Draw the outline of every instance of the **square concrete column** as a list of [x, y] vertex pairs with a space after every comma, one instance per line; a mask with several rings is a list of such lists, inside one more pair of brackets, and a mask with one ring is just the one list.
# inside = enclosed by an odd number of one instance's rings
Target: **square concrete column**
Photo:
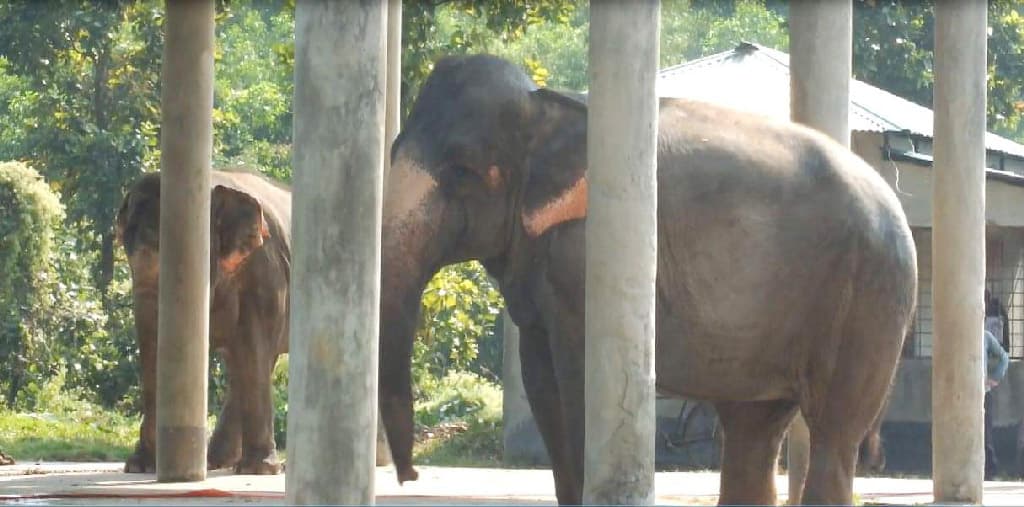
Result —
[[503, 402], [503, 461], [504, 465], [542, 465], [550, 462], [528, 400], [523, 382], [519, 350], [520, 338], [519, 329], [509, 316], [508, 311], [504, 309], [501, 319], [503, 342], [503, 363], [502, 380]]
[[983, 409], [984, 388], [983, 353], [983, 289], [985, 273], [985, 175], [987, 4], [981, 1], [937, 0], [935, 7], [935, 82], [933, 95], [934, 131], [932, 266], [933, 294], [933, 350], [932, 403], [933, 487], [936, 502], [981, 503], [984, 472]]
[[[397, 136], [400, 126], [401, 102], [402, 0], [388, 0], [387, 23], [387, 40], [385, 130], [385, 139], [386, 145], [384, 171], [386, 183], [386, 176], [390, 167], [390, 158], [391, 146]], [[377, 467], [391, 463], [390, 451], [382, 421], [378, 412], [376, 460]]]
[[167, 0], [166, 4], [165, 41], [163, 53], [161, 99], [162, 115], [161, 138], [161, 175], [158, 319], [156, 402], [156, 469], [158, 481], [200, 481], [206, 478], [206, 442], [210, 261], [210, 196], [214, 59], [214, 0]]
[[[654, 88], [659, 58], [660, 1], [656, 0], [626, 1], [591, 1], [590, 21], [588, 136], [588, 216], [586, 224], [586, 329], [585, 444], [583, 501], [588, 504], [652, 504], [654, 500], [655, 412], [655, 281], [657, 261], [657, 163], [658, 101]], [[623, 245], [628, 245], [629, 256], [622, 256]]]
[[[847, 147], [850, 145], [849, 114], [849, 85], [852, 74], [852, 2], [847, 0], [813, 1], [801, 0], [789, 4], [791, 119], [825, 133]], [[803, 416], [798, 412], [789, 430], [786, 447], [788, 454], [789, 505], [801, 503], [803, 488], [808, 469], [810, 456], [810, 441], [809, 430]]]
[[301, 0], [296, 6], [293, 235], [291, 331], [286, 498], [288, 504], [371, 504], [375, 502], [374, 487], [377, 404], [381, 208], [385, 138], [385, 68], [386, 2], [376, 1]]

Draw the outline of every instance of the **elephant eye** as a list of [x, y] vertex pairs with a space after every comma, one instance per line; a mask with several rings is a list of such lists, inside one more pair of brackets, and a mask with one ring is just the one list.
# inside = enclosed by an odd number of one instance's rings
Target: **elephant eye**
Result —
[[465, 164], [454, 163], [449, 165], [448, 169], [442, 172], [441, 179], [441, 187], [445, 192], [452, 193], [457, 193], [461, 191], [478, 179], [477, 172]]

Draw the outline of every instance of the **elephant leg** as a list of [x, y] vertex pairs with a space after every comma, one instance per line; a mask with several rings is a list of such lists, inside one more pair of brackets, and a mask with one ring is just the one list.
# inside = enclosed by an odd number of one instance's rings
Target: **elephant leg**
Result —
[[782, 439], [797, 410], [797, 402], [780, 400], [767, 401], [739, 402], [722, 402], [714, 404], [724, 431], [719, 505], [775, 505], [777, 501], [775, 482], [776, 465]]
[[[809, 467], [802, 500], [806, 505], [851, 505], [853, 500], [853, 481], [856, 471], [859, 447], [872, 425], [883, 403], [890, 378], [854, 361], [837, 364], [826, 390], [809, 399], [801, 409], [808, 415], [807, 419], [810, 435], [810, 452]], [[868, 353], [843, 353], [847, 357], [869, 357]]]
[[813, 425], [810, 429], [811, 437], [810, 464], [803, 496], [803, 503], [807, 505], [852, 505], [852, 484], [856, 466], [859, 443], [859, 439], [846, 436], [832, 429]]
[[536, 327], [529, 327], [520, 330], [520, 357], [524, 387], [533, 415], [543, 439], [551, 461], [557, 499], [560, 505], [577, 505], [582, 503], [582, 477], [576, 474], [568, 442], [567, 428], [560, 399], [559, 390], [546, 332]]
[[[213, 470], [225, 468], [232, 468], [240, 461], [242, 453], [242, 435], [240, 407], [242, 406], [236, 395], [240, 390], [229, 384], [227, 391], [224, 405], [217, 420], [217, 424], [211, 437], [208, 447], [207, 461], [208, 469]], [[225, 365], [231, 365], [230, 355], [224, 352]], [[227, 366], [231, 376], [230, 366]]]
[[[271, 375], [277, 356], [270, 352], [267, 341], [255, 339], [250, 343], [236, 347], [232, 355], [238, 358], [234, 364], [228, 366], [232, 390], [237, 391], [236, 399], [240, 401], [240, 410], [242, 437], [242, 456], [235, 468], [236, 473], [243, 474], [273, 475], [280, 473], [282, 466], [277, 456], [274, 436], [273, 411], [271, 385]], [[253, 334], [252, 338], [257, 338], [259, 334]]]
[[156, 473], [156, 451], [155, 447], [156, 433], [156, 347], [156, 327], [155, 300], [152, 306], [152, 314], [140, 310], [149, 308], [135, 302], [137, 331], [139, 338], [138, 343], [140, 350], [141, 374], [141, 383], [143, 403], [142, 421], [140, 427], [139, 439], [132, 455], [127, 458], [124, 469], [125, 473]]

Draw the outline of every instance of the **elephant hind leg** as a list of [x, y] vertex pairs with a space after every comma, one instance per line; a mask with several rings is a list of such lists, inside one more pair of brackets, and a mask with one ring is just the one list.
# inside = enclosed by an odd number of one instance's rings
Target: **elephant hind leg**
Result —
[[723, 402], [715, 404], [724, 432], [724, 437], [719, 505], [775, 505], [777, 501], [775, 482], [776, 461], [783, 436], [797, 409], [797, 402], [785, 400], [746, 402]]
[[[802, 501], [809, 505], [850, 505], [853, 500], [853, 483], [861, 444], [878, 417], [888, 391], [892, 371], [882, 365], [895, 365], [900, 348], [898, 342], [887, 350], [867, 340], [848, 340], [840, 350], [841, 357], [872, 358], [871, 368], [860, 361], [851, 360], [837, 364], [826, 389], [817, 399], [811, 398], [803, 408], [810, 434], [810, 459]], [[865, 349], [873, 346], [877, 349], [870, 355]]]

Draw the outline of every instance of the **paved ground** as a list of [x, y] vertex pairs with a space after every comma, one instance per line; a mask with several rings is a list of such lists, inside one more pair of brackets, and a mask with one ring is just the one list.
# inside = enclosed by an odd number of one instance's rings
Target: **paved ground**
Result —
[[[0, 504], [123, 505], [152, 505], [173, 503], [181, 505], [280, 504], [284, 502], [284, 476], [263, 477], [233, 475], [224, 471], [212, 472], [206, 481], [198, 483], [157, 483], [153, 474], [122, 474], [120, 463], [40, 463], [0, 467]], [[419, 467], [420, 480], [399, 487], [391, 467], [378, 467], [376, 477], [377, 504], [386, 505], [415, 505], [436, 504], [459, 505], [550, 505], [555, 503], [551, 474], [548, 470], [511, 470], [435, 467]], [[714, 472], [663, 472], [656, 475], [657, 502], [668, 505], [708, 505], [717, 502], [718, 474]], [[870, 504], [919, 504], [932, 502], [931, 481], [922, 479], [857, 478], [854, 488], [861, 501]], [[985, 505], [1024, 505], [1024, 482], [987, 482], [985, 486]], [[786, 476], [777, 477], [778, 491], [785, 493]]]

